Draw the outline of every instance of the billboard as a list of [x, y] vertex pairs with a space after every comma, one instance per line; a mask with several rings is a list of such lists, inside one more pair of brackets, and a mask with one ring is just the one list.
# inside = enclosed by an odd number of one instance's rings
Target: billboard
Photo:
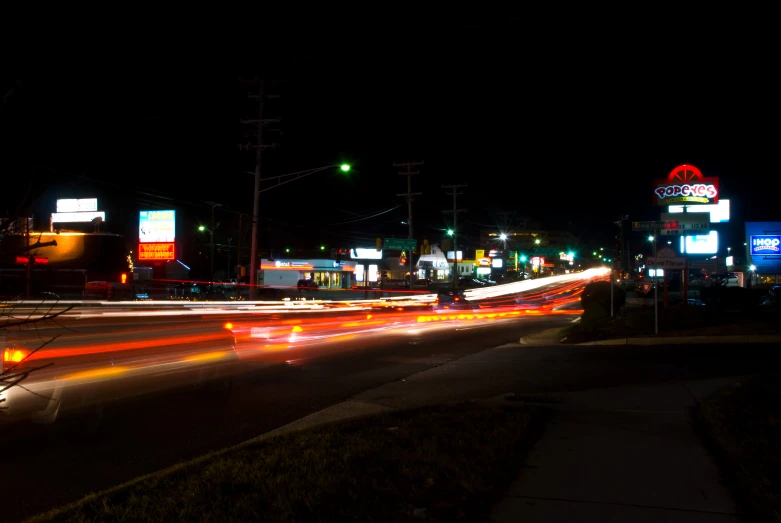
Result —
[[138, 256], [138, 260], [175, 260], [175, 243], [172, 242], [168, 243], [139, 243]]
[[690, 205], [699, 204], [718, 204], [719, 188], [719, 178], [705, 178], [697, 167], [685, 164], [674, 168], [665, 179], [655, 181], [653, 189], [654, 201], [655, 206], [665, 206], [678, 203]]
[[716, 254], [718, 251], [718, 231], [712, 231], [706, 235], [682, 236], [680, 239], [680, 252], [688, 254]]
[[382, 259], [382, 250], [379, 251], [374, 248], [354, 248], [350, 249], [350, 259]]
[[94, 212], [98, 211], [97, 198], [87, 198], [85, 199], [60, 199], [56, 200], [56, 205], [57, 213], [89, 212]]
[[751, 235], [749, 243], [750, 253], [753, 256], [781, 256], [780, 247], [781, 249], [781, 235]]
[[723, 200], [719, 200], [717, 204], [710, 204], [686, 206], [682, 205], [670, 205], [668, 211], [670, 213], [684, 213], [684, 209], [688, 213], [709, 213], [710, 223], [725, 223], [730, 221], [730, 207], [728, 198]]
[[140, 211], [139, 216], [139, 243], [171, 243], [175, 242], [175, 210], [164, 210], [162, 211]]
[[62, 212], [52, 213], [52, 223], [86, 223], [91, 222], [97, 218], [105, 222], [105, 211], [92, 211], [88, 212], [84, 212]]

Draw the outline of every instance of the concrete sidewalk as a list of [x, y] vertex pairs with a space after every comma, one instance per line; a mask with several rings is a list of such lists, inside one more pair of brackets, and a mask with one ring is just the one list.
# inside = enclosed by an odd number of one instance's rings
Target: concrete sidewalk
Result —
[[[730, 378], [646, 387], [601, 389], [558, 394], [545, 394], [547, 403], [553, 396], [557, 401], [551, 421], [505, 500], [495, 507], [493, 518], [497, 523], [514, 522], [656, 522], [660, 521], [739, 522], [736, 505], [722, 483], [718, 469], [694, 432], [689, 417], [689, 409], [700, 399], [729, 383]], [[534, 404], [535, 394], [525, 398]], [[495, 398], [497, 402], [506, 402], [506, 398]]]
[[741, 335], [716, 335], [694, 336], [655, 336], [607, 339], [571, 344], [562, 343], [564, 339], [559, 339], [559, 333], [562, 329], [551, 329], [519, 339], [519, 343], [523, 345], [533, 345], [537, 346], [546, 345], [590, 346], [588, 345], [603, 346], [623, 345], [644, 346], [670, 344], [709, 344], [713, 343], [726, 344], [756, 344], [781, 342], [781, 335], [775, 334]]

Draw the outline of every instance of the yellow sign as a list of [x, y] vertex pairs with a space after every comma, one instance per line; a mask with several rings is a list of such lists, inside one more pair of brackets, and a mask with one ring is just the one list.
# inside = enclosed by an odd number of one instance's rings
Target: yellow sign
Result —
[[476, 259], [484, 258], [485, 256], [485, 250], [476, 250]]

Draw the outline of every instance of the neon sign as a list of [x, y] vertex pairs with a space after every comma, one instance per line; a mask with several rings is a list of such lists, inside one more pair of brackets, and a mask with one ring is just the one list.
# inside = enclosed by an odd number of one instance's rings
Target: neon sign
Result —
[[139, 243], [138, 258], [140, 260], [175, 260], [175, 243]]
[[718, 203], [719, 190], [718, 185], [719, 178], [705, 178], [697, 167], [684, 164], [673, 169], [665, 180], [656, 180], [654, 189], [655, 205], [660, 206], [676, 203], [697, 204], [714, 204]]
[[772, 255], [776, 256], [781, 255], [781, 236], [777, 235], [752, 235], [750, 238], [750, 251], [751, 255]]

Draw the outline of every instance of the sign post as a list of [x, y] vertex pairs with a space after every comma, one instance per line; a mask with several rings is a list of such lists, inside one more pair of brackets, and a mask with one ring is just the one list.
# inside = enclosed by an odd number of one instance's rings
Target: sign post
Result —
[[678, 231], [680, 225], [677, 220], [662, 220], [660, 221], [648, 221], [632, 222], [633, 230], [640, 230], [653, 231], [653, 256], [649, 261], [653, 268], [654, 296], [654, 333], [658, 335], [658, 287], [659, 279], [658, 275], [659, 265], [659, 261], [657, 255], [657, 241], [659, 231]]
[[409, 285], [410, 293], [412, 290], [413, 275], [412, 266], [412, 256], [417, 247], [417, 242], [415, 239], [405, 238], [385, 238], [383, 242], [383, 248], [389, 250], [393, 250], [410, 251], [409, 262]]

